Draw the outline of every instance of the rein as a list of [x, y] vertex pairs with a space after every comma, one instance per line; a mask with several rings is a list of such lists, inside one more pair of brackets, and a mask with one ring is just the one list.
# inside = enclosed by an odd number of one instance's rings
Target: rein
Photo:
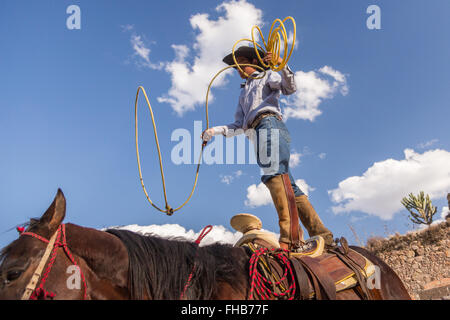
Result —
[[195, 255], [194, 262], [192, 269], [189, 275], [183, 290], [180, 295], [180, 300], [184, 299], [186, 291], [190, 285], [191, 283], [192, 278], [196, 269], [196, 263], [195, 259], [197, 258], [198, 252], [198, 248], [200, 243], [207, 234], [211, 231], [213, 227], [211, 225], [207, 225], [201, 232], [195, 242], [196, 247], [196, 251]]
[[[84, 275], [81, 269], [77, 264], [67, 245], [66, 236], [65, 224], [62, 224], [52, 236], [49, 240], [37, 234], [30, 232], [24, 232], [22, 228], [18, 228], [21, 237], [25, 235], [33, 237], [47, 244], [46, 250], [26, 287], [21, 300], [27, 300], [31, 299], [34, 300], [51, 298], [49, 299], [55, 298], [55, 293], [45, 290], [44, 287], [46, 281], [56, 259], [58, 248], [62, 247], [67, 256], [74, 266], [75, 265], [79, 269], [81, 277], [83, 281], [84, 289], [83, 300], [87, 299], [86, 298], [87, 287]], [[40, 279], [45, 266], [50, 258], [47, 268], [42, 278], [39, 286], [37, 287], [39, 279]]]

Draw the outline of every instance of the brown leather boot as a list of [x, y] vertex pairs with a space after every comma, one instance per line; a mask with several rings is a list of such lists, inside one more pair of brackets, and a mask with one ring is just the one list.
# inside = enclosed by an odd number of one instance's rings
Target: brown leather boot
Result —
[[[292, 231], [295, 226], [291, 225], [291, 215], [289, 209], [289, 202], [287, 193], [285, 185], [282, 175], [279, 175], [272, 178], [265, 183], [269, 190], [279, 218], [280, 236], [279, 240], [280, 246], [284, 249], [290, 248], [293, 242], [303, 242], [303, 238], [302, 231], [297, 217], [297, 222], [298, 228], [294, 235]], [[293, 191], [291, 191], [293, 201], [295, 201], [294, 198]], [[295, 206], [292, 210], [296, 210]]]
[[279, 241], [280, 247], [281, 249], [285, 250], [289, 250], [290, 248], [290, 244], [288, 243], [283, 242]]
[[301, 221], [303, 225], [307, 230], [310, 237], [314, 236], [319, 235], [323, 237], [326, 245], [331, 246], [333, 243], [333, 235], [331, 231], [325, 227], [323, 223], [315, 210], [309, 201], [307, 195], [302, 195], [295, 198], [298, 210], [298, 214]]

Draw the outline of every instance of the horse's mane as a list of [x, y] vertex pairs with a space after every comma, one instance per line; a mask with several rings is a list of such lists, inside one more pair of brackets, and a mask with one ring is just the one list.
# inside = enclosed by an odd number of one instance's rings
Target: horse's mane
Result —
[[105, 231], [118, 237], [128, 250], [129, 262], [129, 287], [132, 299], [142, 299], [146, 297], [153, 299], [179, 299], [194, 264], [196, 266], [190, 285], [185, 294], [186, 299], [210, 299], [217, 289], [218, 282], [227, 282], [234, 288], [243, 290], [242, 286], [247, 282], [245, 269], [248, 259], [245, 254], [241, 254], [241, 250], [228, 245], [220, 244], [214, 244], [198, 248], [194, 243], [177, 239], [165, 239], [154, 236], [145, 236], [126, 230], [110, 229]]

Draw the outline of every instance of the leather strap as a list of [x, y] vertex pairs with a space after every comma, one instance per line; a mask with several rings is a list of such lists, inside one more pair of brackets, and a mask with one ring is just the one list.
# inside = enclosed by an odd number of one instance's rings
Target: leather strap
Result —
[[344, 254], [339, 250], [334, 250], [334, 252], [339, 259], [345, 264], [354, 272], [356, 277], [359, 284], [360, 290], [363, 295], [363, 299], [364, 298], [368, 300], [373, 300], [374, 298], [371, 293], [367, 286], [366, 279], [368, 278], [361, 272], [365, 273], [364, 268], [358, 265], [348, 254]]
[[289, 213], [290, 217], [290, 236], [291, 244], [293, 248], [298, 248], [301, 243], [301, 239], [303, 238], [302, 231], [299, 225], [299, 219], [297, 207], [295, 199], [295, 196], [290, 179], [288, 174], [283, 174], [281, 175], [288, 202]]
[[274, 116], [279, 120], [281, 121], [282, 119], [279, 115], [275, 113], [270, 111], [265, 111], [267, 112], [263, 112], [258, 115], [257, 116], [253, 122], [251, 123], [250, 128], [254, 129], [260, 122], [262, 119], [268, 116]]
[[315, 259], [307, 256], [299, 258], [299, 259], [303, 264], [306, 269], [310, 271], [310, 273], [314, 287], [316, 296], [316, 299], [320, 300], [323, 299], [336, 300], [336, 288], [335, 284], [333, 280], [330, 276], [321, 266]]
[[291, 258], [290, 261], [294, 268], [297, 280], [297, 282], [299, 286], [299, 291], [300, 299], [302, 300], [306, 300], [310, 298], [310, 287], [308, 279], [308, 276], [301, 262], [296, 258]]
[[35, 289], [41, 276], [43, 270], [48, 260], [55, 243], [57, 235], [58, 234], [60, 229], [58, 227], [58, 229], [53, 235], [49, 241], [43, 256], [42, 257], [40, 261], [38, 266], [34, 272], [29, 282], [26, 287], [23, 295], [21, 299], [22, 300], [28, 300]]

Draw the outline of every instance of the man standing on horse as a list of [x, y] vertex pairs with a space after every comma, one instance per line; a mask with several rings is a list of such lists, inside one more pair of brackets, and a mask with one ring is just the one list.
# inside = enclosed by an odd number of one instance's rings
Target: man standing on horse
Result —
[[[333, 241], [333, 234], [324, 225], [305, 194], [296, 184], [289, 169], [290, 149], [290, 135], [283, 121], [279, 101], [280, 94], [288, 95], [293, 94], [296, 90], [294, 74], [287, 65], [278, 73], [264, 67], [259, 61], [253, 47], [243, 46], [234, 52], [236, 60], [241, 67], [237, 69], [242, 79], [246, 79], [245, 83], [241, 85], [241, 92], [235, 115], [235, 121], [231, 124], [209, 128], [202, 135], [203, 141], [208, 141], [215, 135], [221, 134], [228, 137], [244, 132], [237, 129], [254, 130], [256, 140], [254, 139], [257, 161], [263, 172], [261, 180], [269, 190], [279, 217], [280, 235], [279, 242], [282, 249], [290, 250], [299, 248], [298, 244], [303, 242], [298, 221], [298, 217], [307, 230], [310, 237], [318, 235], [323, 237], [326, 245], [331, 245]], [[265, 54], [261, 50], [257, 50], [266, 63], [272, 60], [272, 53]], [[261, 160], [269, 154], [276, 161], [269, 166]], [[233, 55], [229, 54], [222, 60], [229, 65], [234, 65]], [[252, 66], [242, 64], [251, 64], [261, 66], [261, 72]], [[294, 214], [297, 220], [293, 219]]]

